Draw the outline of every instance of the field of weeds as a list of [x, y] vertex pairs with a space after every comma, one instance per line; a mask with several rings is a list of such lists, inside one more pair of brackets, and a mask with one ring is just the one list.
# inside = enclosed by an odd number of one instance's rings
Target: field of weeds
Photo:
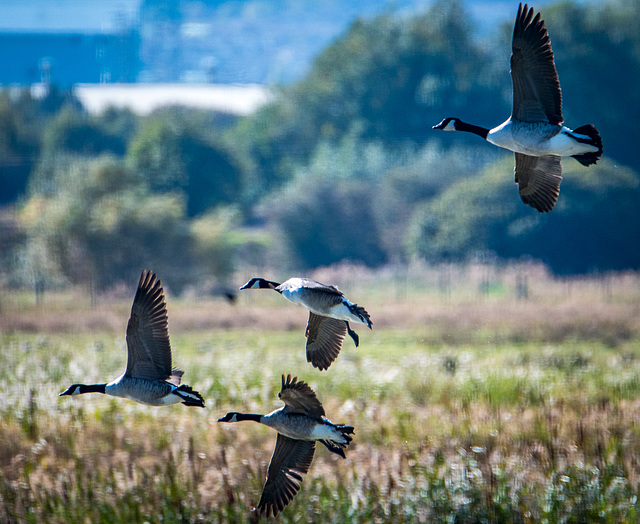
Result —
[[[479, 266], [389, 269], [373, 273], [346, 266], [319, 271], [312, 277], [337, 285], [372, 314], [374, 330], [359, 326], [360, 348], [346, 340], [340, 356], [327, 372], [319, 372], [306, 363], [304, 353], [306, 312], [268, 291], [242, 291], [235, 305], [202, 296], [175, 297], [168, 291], [169, 322], [175, 365], [185, 370], [184, 380], [205, 396], [206, 409], [177, 406], [152, 408], [100, 395], [57, 397], [72, 382], [104, 382], [121, 374], [126, 360], [124, 332], [135, 285], [101, 298], [93, 306], [80, 290], [49, 295], [36, 307], [30, 295], [0, 293], [0, 523], [248, 522], [254, 519], [250, 507], [258, 502], [276, 434], [271, 430], [250, 422], [226, 426], [215, 421], [227, 411], [267, 412], [281, 405], [277, 400], [282, 372], [297, 375], [314, 387], [330, 419], [355, 426], [356, 434], [345, 461], [320, 446], [299, 494], [279, 518], [282, 522], [635, 522], [640, 518], [640, 275], [632, 273], [601, 275], [578, 279], [553, 278], [537, 265], [503, 267]], [[255, 274], [278, 280], [282, 275], [263, 271], [238, 275], [239, 285]]]

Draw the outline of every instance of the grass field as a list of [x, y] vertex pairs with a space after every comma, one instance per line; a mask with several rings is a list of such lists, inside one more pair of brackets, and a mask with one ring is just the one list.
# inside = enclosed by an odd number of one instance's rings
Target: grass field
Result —
[[320, 446], [300, 492], [279, 518], [284, 522], [638, 522], [640, 516], [640, 275], [629, 273], [570, 280], [553, 278], [535, 264], [500, 268], [480, 265], [367, 272], [344, 266], [315, 273], [320, 281], [338, 283], [348, 296], [368, 309], [375, 325], [372, 331], [360, 326], [360, 348], [346, 340], [340, 357], [326, 373], [311, 368], [304, 356], [305, 311], [266, 291], [242, 291], [236, 306], [212, 299], [175, 297], [168, 293], [169, 324], [175, 364], [186, 371], [184, 380], [205, 396], [205, 410], [181, 406], [153, 408], [103, 396], [57, 397], [70, 383], [102, 382], [120, 375], [125, 364], [124, 332], [135, 282], [129, 289], [100, 298], [94, 307], [80, 290], [48, 295], [36, 308], [30, 295], [0, 293], [0, 522], [66, 523], [73, 522], [251, 522], [250, 507], [258, 502], [276, 433], [253, 423], [222, 425], [215, 420], [229, 410], [263, 412], [276, 408], [281, 373], [294, 373], [314, 387], [332, 421], [354, 425], [357, 433], [344, 461]]

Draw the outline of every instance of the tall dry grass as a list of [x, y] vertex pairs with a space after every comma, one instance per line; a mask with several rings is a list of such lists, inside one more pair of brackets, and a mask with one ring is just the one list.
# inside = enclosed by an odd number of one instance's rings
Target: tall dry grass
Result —
[[[559, 341], [567, 339], [601, 340], [612, 344], [629, 339], [640, 329], [640, 276], [634, 272], [597, 274], [580, 277], [554, 277], [541, 264], [527, 263], [503, 265], [485, 264], [427, 266], [417, 263], [409, 266], [390, 266], [377, 270], [344, 264], [318, 270], [306, 276], [339, 286], [350, 299], [364, 305], [371, 314], [376, 328], [393, 329], [423, 329], [435, 342], [456, 343], [495, 337], [494, 341]], [[0, 291], [0, 333], [14, 332], [47, 333], [107, 332], [121, 333], [126, 323], [136, 282], [120, 285], [96, 299], [98, 304], [92, 305], [90, 295], [80, 288], [47, 294], [42, 305], [36, 306], [34, 297], [27, 293]], [[294, 330], [305, 324], [305, 313], [268, 290], [249, 290], [238, 292], [237, 307], [219, 298], [190, 294], [183, 298], [171, 296], [171, 282], [164, 282], [169, 304], [171, 330], [178, 333], [218, 329], [247, 329], [273, 331]], [[282, 281], [289, 277], [274, 270], [244, 269], [234, 279], [238, 287], [252, 276], [259, 275]]]

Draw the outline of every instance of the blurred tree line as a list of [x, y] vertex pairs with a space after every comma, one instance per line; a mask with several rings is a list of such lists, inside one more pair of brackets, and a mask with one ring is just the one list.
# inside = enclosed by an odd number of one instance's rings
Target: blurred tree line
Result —
[[0, 261], [5, 285], [84, 283], [98, 290], [136, 277], [142, 267], [153, 267], [177, 289], [205, 278], [229, 279], [238, 262], [301, 269], [348, 260], [374, 266], [419, 257], [433, 262], [465, 259], [486, 251], [507, 259], [530, 255], [565, 273], [640, 267], [640, 161], [635, 153], [638, 134], [634, 116], [640, 103], [640, 34], [635, 26], [640, 17], [640, 4], [632, 0], [612, 0], [602, 5], [581, 6], [565, 2], [545, 7], [543, 14], [550, 33], [563, 90], [565, 118], [570, 126], [595, 123], [604, 138], [605, 158], [587, 170], [568, 158], [563, 163], [565, 177], [557, 206], [550, 215], [541, 215], [521, 203], [513, 180], [513, 157], [473, 137], [435, 133], [430, 128], [445, 116], [458, 116], [489, 127], [500, 123], [510, 112], [511, 84], [508, 72], [512, 22], [497, 28], [489, 39], [479, 40], [461, 3], [440, 1], [423, 14], [411, 18], [386, 15], [357, 23], [316, 58], [309, 74], [297, 84], [279, 88], [274, 101], [250, 116], [236, 119], [213, 113], [174, 107], [141, 118], [125, 110], [111, 109], [98, 116], [87, 115], [71, 95], [52, 89], [45, 98], [35, 99], [28, 92], [0, 92]]

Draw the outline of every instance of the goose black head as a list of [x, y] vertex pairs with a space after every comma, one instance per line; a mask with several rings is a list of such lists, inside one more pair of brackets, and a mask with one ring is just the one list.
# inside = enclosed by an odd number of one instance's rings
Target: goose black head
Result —
[[274, 289], [279, 286], [279, 283], [274, 282], [266, 280], [262, 278], [252, 278], [244, 285], [239, 290], [246, 289], [260, 289], [258, 288], [267, 289]]
[[218, 419], [217, 421], [220, 422], [236, 422], [238, 421], [237, 416], [240, 414], [236, 412], [230, 412], [223, 416], [224, 417]]
[[82, 385], [80, 384], [72, 384], [68, 389], [61, 393], [60, 394], [59, 396], [72, 395], [76, 395], [81, 394], [81, 389]]
[[460, 120], [454, 117], [448, 117], [443, 119], [440, 123], [432, 127], [432, 129], [437, 129], [447, 131], [457, 131], [457, 125]]
[[60, 394], [60, 396], [69, 395], [76, 395], [88, 393], [99, 393], [106, 394], [106, 384], [93, 384], [89, 385], [81, 384], [72, 384], [67, 390]]
[[252, 278], [245, 284], [239, 288], [240, 290], [247, 289], [255, 288], [259, 288], [259, 280], [261, 279], [256, 278]]

